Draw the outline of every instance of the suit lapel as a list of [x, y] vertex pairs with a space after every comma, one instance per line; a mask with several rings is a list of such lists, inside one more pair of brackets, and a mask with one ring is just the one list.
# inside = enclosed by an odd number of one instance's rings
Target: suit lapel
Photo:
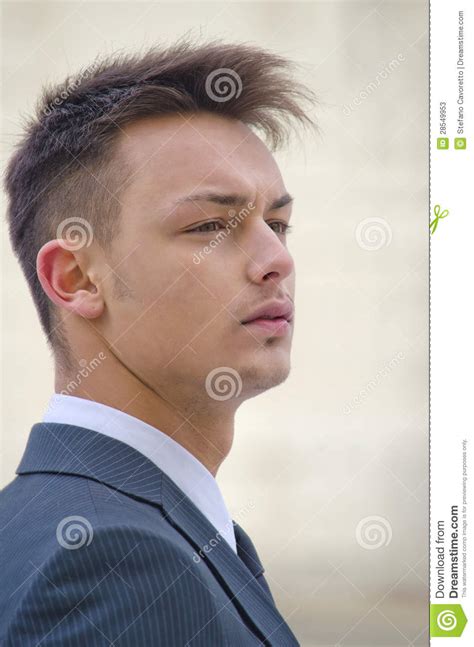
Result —
[[263, 638], [271, 636], [265, 644], [283, 646], [298, 645], [297, 641], [269, 596], [240, 557], [236, 554], [225, 540], [219, 536], [216, 529], [200, 512], [194, 505], [175, 485], [165, 474], [163, 480], [163, 505], [167, 515], [186, 535], [191, 543], [196, 547], [199, 556], [207, 561], [211, 569], [227, 591], [235, 604], [261, 634]]
[[238, 608], [263, 638], [266, 645], [295, 646], [298, 642], [273, 603], [265, 588], [256, 579], [264, 570], [259, 560], [253, 554], [243, 559], [234, 552], [225, 539], [221, 537], [216, 529], [174, 482], [149, 459], [128, 445], [98, 432], [72, 425], [56, 423], [38, 423], [33, 425], [23, 457], [16, 472], [20, 474], [35, 472], [47, 472], [76, 474], [93, 479], [131, 496], [143, 499], [161, 507], [167, 519], [185, 535], [197, 553], [206, 562]]
[[265, 570], [263, 566], [253, 543], [245, 531], [234, 520], [234, 531], [236, 539], [237, 549], [237, 553], [258, 582], [270, 597], [270, 598], [274, 604], [274, 600], [267, 582], [263, 575]]

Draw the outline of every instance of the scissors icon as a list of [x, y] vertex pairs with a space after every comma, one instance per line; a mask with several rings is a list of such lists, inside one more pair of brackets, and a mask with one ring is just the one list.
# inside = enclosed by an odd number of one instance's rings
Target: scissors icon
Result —
[[438, 224], [439, 220], [448, 216], [449, 215], [449, 211], [444, 209], [441, 213], [441, 209], [440, 205], [435, 205], [434, 209], [434, 213], [435, 217], [431, 223], [430, 224], [431, 236], [436, 231]]

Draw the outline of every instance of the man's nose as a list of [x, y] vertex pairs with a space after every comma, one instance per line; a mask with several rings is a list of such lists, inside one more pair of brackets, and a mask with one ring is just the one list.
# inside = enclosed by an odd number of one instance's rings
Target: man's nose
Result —
[[243, 251], [247, 256], [248, 264], [248, 274], [251, 281], [255, 283], [261, 283], [270, 280], [278, 283], [282, 281], [290, 275], [294, 269], [294, 261], [285, 243], [284, 236], [276, 233], [267, 223], [262, 220], [257, 224], [254, 223], [253, 231], [249, 234], [245, 248]]

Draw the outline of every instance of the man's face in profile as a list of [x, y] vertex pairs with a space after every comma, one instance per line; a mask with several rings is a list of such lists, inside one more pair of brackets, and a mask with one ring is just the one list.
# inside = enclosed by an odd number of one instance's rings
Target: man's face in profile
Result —
[[196, 384], [205, 396], [206, 377], [215, 369], [229, 368], [238, 373], [241, 381], [240, 398], [245, 399], [282, 382], [289, 373], [293, 321], [267, 325], [241, 323], [253, 317], [258, 309], [274, 301], [292, 303], [294, 296], [294, 264], [286, 246], [285, 226], [290, 220], [291, 203], [275, 160], [263, 142], [242, 122], [205, 113], [185, 116], [176, 115], [148, 118], [127, 126], [121, 134], [118, 154], [131, 172], [120, 197], [121, 211], [120, 228], [107, 261], [112, 269], [102, 285], [106, 307], [101, 320], [92, 321], [127, 368], [164, 396], [182, 394], [184, 402], [197, 402]]

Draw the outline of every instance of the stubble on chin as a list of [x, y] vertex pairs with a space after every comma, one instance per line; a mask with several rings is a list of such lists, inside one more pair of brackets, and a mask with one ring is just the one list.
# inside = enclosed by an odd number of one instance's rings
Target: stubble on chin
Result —
[[278, 362], [257, 362], [249, 366], [242, 368], [239, 373], [242, 380], [242, 392], [247, 393], [249, 397], [255, 396], [281, 384], [288, 378], [291, 368], [289, 360]]

